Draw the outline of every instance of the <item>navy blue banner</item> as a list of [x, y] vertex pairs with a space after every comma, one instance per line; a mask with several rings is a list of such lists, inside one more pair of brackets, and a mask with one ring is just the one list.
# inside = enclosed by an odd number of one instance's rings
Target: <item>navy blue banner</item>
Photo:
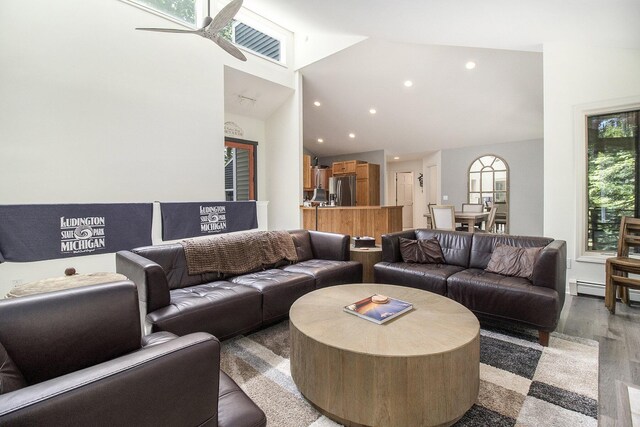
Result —
[[241, 201], [237, 202], [192, 202], [160, 203], [162, 218], [162, 240], [174, 240], [193, 237], [220, 234], [257, 228], [257, 213], [255, 201]]
[[135, 204], [70, 204], [48, 205], [0, 205], [0, 261], [25, 262], [88, 255], [111, 253], [140, 246], [151, 245], [151, 231], [153, 208], [151, 203], [137, 203]]

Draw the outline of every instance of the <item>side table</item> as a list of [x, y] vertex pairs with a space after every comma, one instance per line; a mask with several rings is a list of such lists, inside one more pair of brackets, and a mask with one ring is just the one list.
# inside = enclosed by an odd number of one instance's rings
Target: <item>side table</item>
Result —
[[374, 283], [373, 266], [382, 259], [382, 248], [378, 246], [367, 248], [357, 248], [353, 245], [350, 246], [350, 260], [362, 262], [363, 268], [363, 283]]

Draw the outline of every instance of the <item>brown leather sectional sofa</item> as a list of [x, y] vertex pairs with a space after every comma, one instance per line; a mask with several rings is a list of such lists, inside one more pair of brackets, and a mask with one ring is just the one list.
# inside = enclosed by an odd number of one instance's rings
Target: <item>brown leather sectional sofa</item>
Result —
[[146, 314], [147, 328], [154, 332], [166, 331], [181, 335], [197, 331], [208, 332], [221, 340], [259, 328], [286, 318], [290, 307], [297, 298], [317, 288], [347, 283], [362, 282], [362, 264], [350, 260], [348, 235], [301, 230], [289, 231], [293, 238], [299, 262], [289, 265], [283, 265], [233, 277], [220, 277], [218, 273], [188, 275], [184, 249], [181, 244], [156, 245], [118, 252], [116, 256], [116, 270], [136, 282], [141, 303], [141, 311]]
[[[403, 285], [422, 289], [447, 296], [464, 305], [475, 313], [521, 323], [538, 330], [540, 344], [548, 345], [549, 332], [556, 328], [565, 298], [566, 276], [566, 245], [564, 241], [541, 237], [528, 237], [492, 234], [459, 232], [425, 229], [418, 229], [382, 235], [382, 261], [374, 266], [374, 277], [376, 282]], [[543, 247], [535, 262], [531, 279], [506, 276], [485, 271], [497, 243], [518, 247]], [[446, 264], [429, 264], [405, 263], [401, 257], [399, 237], [415, 240], [437, 238], [443, 251]]]
[[136, 287], [130, 280], [54, 292], [0, 301], [0, 426], [137, 426], [141, 427], [230, 426], [260, 427], [266, 425], [265, 415], [220, 368], [220, 342], [207, 333], [195, 333], [180, 337], [162, 332], [141, 337]]

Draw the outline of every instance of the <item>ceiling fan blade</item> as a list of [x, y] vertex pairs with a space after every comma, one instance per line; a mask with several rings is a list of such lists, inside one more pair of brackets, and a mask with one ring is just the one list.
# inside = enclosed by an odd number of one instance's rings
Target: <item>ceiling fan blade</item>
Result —
[[194, 34], [198, 33], [198, 31], [190, 30], [170, 29], [162, 28], [135, 28], [136, 30], [149, 31], [157, 32], [176, 33], [183, 33]]
[[207, 30], [213, 34], [216, 34], [228, 24], [231, 20], [235, 16], [242, 6], [243, 0], [233, 0], [223, 8], [213, 19], [213, 20], [208, 27]]
[[236, 58], [242, 61], [247, 61], [246, 57], [235, 45], [225, 39], [221, 37], [218, 37], [210, 40], [214, 41], [219, 46], [227, 52]]

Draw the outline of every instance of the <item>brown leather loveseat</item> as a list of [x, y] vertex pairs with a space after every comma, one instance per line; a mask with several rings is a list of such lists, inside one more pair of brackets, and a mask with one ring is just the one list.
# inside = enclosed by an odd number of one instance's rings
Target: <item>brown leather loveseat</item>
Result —
[[0, 426], [165, 426], [169, 427], [212, 426], [257, 427], [266, 425], [265, 415], [220, 368], [220, 342], [207, 333], [196, 333], [181, 337], [166, 333], [152, 334], [141, 338], [136, 287], [130, 280], [77, 288], [0, 301]]
[[[540, 344], [547, 345], [550, 332], [556, 328], [565, 298], [566, 276], [566, 245], [564, 241], [541, 237], [529, 237], [493, 234], [460, 232], [426, 229], [418, 229], [382, 235], [382, 261], [374, 266], [375, 282], [409, 286], [448, 296], [476, 313], [520, 323], [538, 330]], [[485, 271], [495, 249], [498, 244], [522, 248], [543, 248], [537, 257], [530, 278], [509, 276]], [[404, 263], [400, 249], [400, 238], [419, 240], [438, 239], [446, 263]]]
[[159, 245], [137, 248], [130, 251], [121, 251], [116, 254], [116, 270], [135, 282], [138, 288], [142, 312], [146, 314], [147, 329], [154, 331], [167, 331], [180, 335], [197, 331], [208, 332], [221, 340], [259, 328], [286, 318], [290, 307], [297, 298], [318, 288], [362, 281], [362, 264], [350, 260], [349, 235], [302, 230], [289, 231], [293, 239], [298, 259], [295, 264], [283, 264], [236, 276], [222, 276], [215, 272], [189, 275], [184, 247], [179, 243]]

